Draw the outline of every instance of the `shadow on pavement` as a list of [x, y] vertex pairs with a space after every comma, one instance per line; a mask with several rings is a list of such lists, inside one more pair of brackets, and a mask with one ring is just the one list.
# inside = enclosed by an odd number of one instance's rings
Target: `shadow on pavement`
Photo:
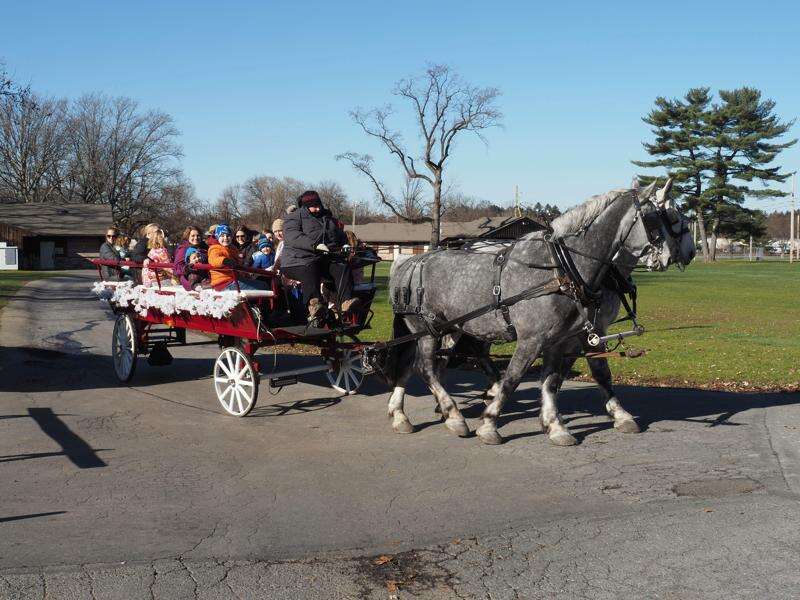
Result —
[[[636, 416], [642, 430], [659, 421], [685, 421], [705, 424], [709, 427], [734, 426], [730, 421], [737, 413], [751, 409], [800, 403], [800, 394], [778, 393], [737, 393], [675, 388], [617, 386], [618, 395], [627, 409]], [[27, 392], [83, 390], [121, 387], [113, 372], [110, 357], [89, 352], [69, 353], [33, 347], [0, 348], [0, 392]], [[316, 375], [304, 381], [321, 385], [320, 398], [265, 404], [269, 393], [268, 380], [272, 367], [272, 355], [259, 354], [262, 376], [260, 404], [251, 413], [252, 417], [270, 418], [295, 415], [326, 409], [338, 404], [342, 399], [332, 395], [323, 375]], [[215, 358], [174, 358], [172, 366], [152, 367], [141, 356], [131, 386], [148, 394], [147, 386], [209, 379]], [[601, 397], [595, 388], [565, 389], [559, 394], [559, 409], [579, 440], [612, 426], [610, 421], [587, 423], [573, 422], [579, 418], [606, 415]], [[480, 394], [485, 388], [484, 378], [473, 372], [455, 370], [450, 372], [446, 386], [458, 402], [466, 418], [478, 418], [485, 407]], [[516, 392], [505, 406], [499, 422], [500, 426], [517, 420], [538, 418], [539, 394], [535, 388]], [[305, 367], [319, 364], [320, 358], [315, 355], [281, 355], [277, 370]], [[385, 394], [390, 390], [375, 377], [366, 380], [359, 394], [369, 397]], [[416, 378], [407, 389], [410, 396], [429, 397], [427, 388]], [[431, 421], [416, 424], [418, 430], [440, 423], [438, 416], [433, 414], [434, 403], [431, 399]], [[513, 434], [510, 438], [540, 435], [538, 426], [530, 433]], [[154, 397], [170, 402], [185, 403], [153, 393]], [[16, 414], [0, 418], [17, 418]]]

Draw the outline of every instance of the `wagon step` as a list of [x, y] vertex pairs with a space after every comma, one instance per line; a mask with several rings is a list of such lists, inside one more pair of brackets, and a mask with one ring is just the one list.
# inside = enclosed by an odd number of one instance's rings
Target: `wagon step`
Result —
[[331, 367], [325, 363], [324, 365], [307, 367], [271, 373], [270, 376], [270, 387], [274, 388], [278, 388], [298, 383], [298, 376], [307, 374], [330, 371]]

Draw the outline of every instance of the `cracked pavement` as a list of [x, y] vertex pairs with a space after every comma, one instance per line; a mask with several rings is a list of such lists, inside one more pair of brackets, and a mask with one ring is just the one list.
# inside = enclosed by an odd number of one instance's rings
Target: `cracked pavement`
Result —
[[[613, 430], [594, 387], [574, 382], [562, 393], [560, 407], [581, 445], [571, 448], [552, 447], [538, 429], [537, 384], [526, 380], [499, 423], [507, 443], [494, 448], [448, 435], [433, 413], [431, 400], [419, 383], [409, 389], [408, 415], [420, 430], [412, 435], [394, 435], [385, 414], [388, 392], [376, 381], [367, 382], [360, 395], [338, 399], [321, 376], [271, 395], [264, 380], [257, 407], [244, 420], [225, 416], [213, 395], [210, 378], [215, 346], [175, 348], [173, 365], [156, 369], [141, 359], [130, 387], [117, 384], [109, 357], [112, 323], [109, 312], [88, 292], [93, 274], [74, 273], [26, 285], [0, 315], [0, 598], [631, 598], [792, 598], [800, 585], [800, 396], [787, 394], [734, 394], [658, 388], [619, 388], [620, 399], [645, 427], [642, 435], [624, 435]], [[480, 408], [481, 377], [454, 371], [448, 383], [474, 430]], [[317, 364], [317, 356], [281, 357], [279, 369]], [[262, 354], [262, 371], [269, 372], [273, 355]]]

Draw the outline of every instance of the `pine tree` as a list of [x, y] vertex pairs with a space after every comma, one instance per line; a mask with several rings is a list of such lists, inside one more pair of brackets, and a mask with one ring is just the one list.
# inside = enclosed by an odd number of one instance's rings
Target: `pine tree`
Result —
[[[703, 195], [710, 165], [708, 152], [704, 145], [707, 135], [706, 117], [712, 98], [707, 87], [691, 88], [682, 99], [669, 99], [659, 96], [655, 102], [656, 107], [642, 120], [651, 126], [656, 140], [652, 143], [643, 143], [645, 150], [657, 159], [649, 161], [632, 161], [634, 165], [650, 168], [664, 167], [673, 179], [673, 193], [681, 196], [685, 207], [692, 210], [696, 216], [706, 211], [706, 200]], [[698, 219], [699, 232], [705, 261], [710, 259], [703, 219]], [[642, 185], [648, 185], [655, 177], [640, 177]]]
[[[774, 113], [775, 103], [771, 100], [762, 100], [760, 90], [745, 87], [734, 90], [718, 92], [722, 102], [713, 104], [708, 88], [692, 88], [681, 101], [656, 98], [656, 108], [642, 119], [653, 127], [656, 142], [643, 144], [648, 153], [657, 159], [649, 161], [632, 161], [639, 167], [664, 167], [675, 180], [674, 188], [681, 194], [684, 204], [694, 212], [705, 260], [715, 260], [716, 239], [721, 223], [747, 222], [749, 217], [742, 207], [744, 199], [783, 196], [784, 192], [767, 186], [770, 182], [784, 182], [790, 174], [780, 172], [780, 166], [769, 167], [781, 151], [793, 145], [797, 140], [783, 142], [776, 140], [788, 132], [794, 122], [782, 122]], [[764, 187], [753, 188], [753, 180], [759, 180]], [[642, 177], [643, 183], [648, 183], [654, 177]]]
[[[710, 245], [713, 260], [718, 226], [724, 218], [735, 221], [744, 217], [735, 215], [746, 198], [764, 198], [786, 196], [785, 192], [769, 187], [770, 182], [782, 183], [789, 177], [790, 173], [780, 173], [780, 166], [768, 167], [781, 151], [795, 144], [796, 138], [787, 142], [772, 141], [783, 136], [792, 126], [794, 122], [782, 122], [773, 112], [776, 103], [771, 100], [762, 100], [760, 90], [744, 87], [736, 90], [719, 92], [722, 103], [713, 105], [706, 117], [708, 139], [704, 142], [711, 155], [709, 159], [711, 174], [709, 184], [703, 194], [709, 212], [711, 234]], [[759, 189], [752, 187], [754, 179], [760, 181], [763, 187]]]

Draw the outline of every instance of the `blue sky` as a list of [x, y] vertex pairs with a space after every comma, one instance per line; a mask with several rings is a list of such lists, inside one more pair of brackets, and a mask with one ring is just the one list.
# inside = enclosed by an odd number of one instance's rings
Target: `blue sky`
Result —
[[[370, 185], [333, 156], [348, 149], [375, 155], [380, 176], [399, 184], [399, 169], [350, 121], [347, 111], [356, 106], [370, 107], [390, 102], [393, 83], [433, 62], [450, 64], [472, 83], [500, 87], [505, 127], [488, 132], [488, 146], [473, 138], [461, 138], [449, 168], [449, 179], [465, 193], [503, 204], [512, 203], [514, 186], [518, 184], [524, 203], [547, 202], [568, 207], [593, 194], [628, 183], [634, 171], [629, 160], [643, 157], [641, 142], [650, 134], [641, 119], [658, 95], [680, 96], [691, 86], [707, 85], [716, 90], [751, 84], [776, 101], [778, 113], [787, 120], [800, 114], [799, 42], [800, 2], [700, 2], [560, 2], [540, 6], [534, 2], [240, 2], [8, 2], [2, 8], [0, 55], [15, 78], [46, 94], [71, 97], [95, 91], [135, 98], [143, 105], [171, 113], [182, 133], [183, 165], [201, 197], [214, 200], [223, 187], [255, 175], [291, 176], [310, 181], [337, 179], [354, 199], [371, 199]], [[792, 148], [780, 160], [790, 171], [800, 167], [800, 150]], [[787, 206], [786, 199], [762, 204], [767, 209]]]

